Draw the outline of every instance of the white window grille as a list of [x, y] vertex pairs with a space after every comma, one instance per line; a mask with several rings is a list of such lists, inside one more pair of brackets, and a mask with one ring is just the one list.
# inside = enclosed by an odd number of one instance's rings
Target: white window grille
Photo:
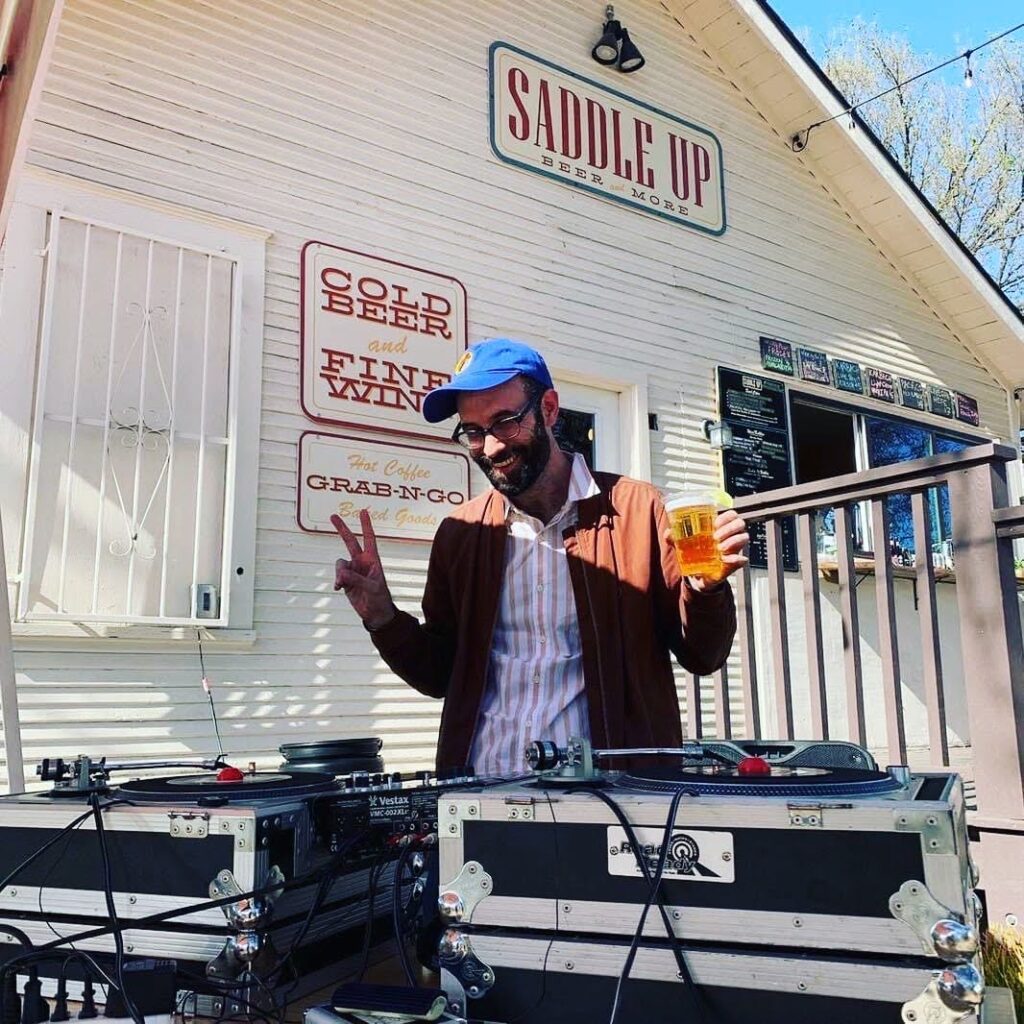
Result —
[[252, 407], [259, 408], [258, 371], [239, 374], [244, 271], [236, 254], [139, 229], [139, 216], [128, 226], [55, 205], [47, 210], [34, 403], [30, 439], [17, 618], [23, 621], [119, 622], [158, 625], [249, 625], [232, 614], [232, 594], [247, 589], [251, 617], [251, 558], [239, 565], [238, 525], [251, 534], [257, 437], [244, 437], [241, 448], [250, 473], [239, 489], [240, 387], [255, 389], [244, 424], [253, 435]]

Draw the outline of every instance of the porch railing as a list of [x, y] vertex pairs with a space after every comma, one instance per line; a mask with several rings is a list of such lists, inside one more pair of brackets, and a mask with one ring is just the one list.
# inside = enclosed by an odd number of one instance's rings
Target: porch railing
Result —
[[[888, 763], [907, 762], [907, 736], [900, 660], [908, 645], [919, 643], [930, 764], [949, 764], [946, 715], [947, 676], [956, 670], [943, 665], [932, 541], [931, 489], [948, 485], [963, 678], [979, 811], [989, 817], [1024, 820], [1024, 640], [1012, 549], [1014, 538], [1024, 537], [1024, 507], [1009, 505], [1006, 464], [1019, 457], [1011, 447], [992, 443], [950, 453], [741, 498], [734, 505], [749, 523], [763, 523], [766, 532], [768, 641], [760, 650], [770, 663], [770, 698], [775, 710], [772, 738], [794, 739], [794, 677], [790, 623], [801, 617], [806, 648], [806, 682], [811, 739], [844, 738], [866, 745], [867, 733], [857, 582], [865, 570], [874, 572], [880, 670]], [[827, 687], [817, 537], [817, 515], [832, 509], [835, 517], [837, 602], [842, 631], [842, 676], [846, 708], [845, 723], [831, 720]], [[747, 569], [737, 580], [743, 735], [761, 738], [768, 715], [762, 701], [752, 586], [756, 570]], [[704, 684], [691, 677], [686, 680], [687, 706], [697, 711], [704, 695], [707, 715], [719, 736], [728, 737], [735, 731], [729, 700], [735, 684], [724, 669]], [[887, 498], [909, 494], [916, 555], [912, 569], [897, 569], [890, 553], [890, 515]], [[894, 584], [897, 574], [910, 576], [916, 588], [918, 639], [898, 636]], [[787, 584], [783, 566], [783, 520], [795, 516], [800, 582]], [[853, 516], [856, 508], [868, 508], [874, 552], [855, 563]], [[688, 714], [690, 736], [702, 733], [701, 714]]]

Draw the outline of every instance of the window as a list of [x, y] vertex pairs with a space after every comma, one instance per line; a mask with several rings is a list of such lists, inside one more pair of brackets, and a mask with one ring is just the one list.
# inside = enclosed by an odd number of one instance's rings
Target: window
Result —
[[[968, 446], [968, 442], [905, 421], [865, 417], [869, 466], [873, 467], [889, 465], [942, 453], [960, 451]], [[910, 495], [893, 495], [887, 499], [890, 522], [890, 533], [896, 556], [903, 552], [912, 554], [915, 548], [911, 501]], [[928, 491], [930, 510], [932, 548], [936, 550], [952, 538], [952, 526], [947, 485]]]
[[[853, 407], [825, 402], [791, 392], [791, 420], [796, 482], [806, 483], [867, 468], [879, 467], [947, 452], [959, 451], [982, 440], [942, 432], [930, 426], [898, 417], [868, 414]], [[915, 546], [911, 500], [910, 495], [892, 495], [887, 500], [893, 556], [912, 560]], [[928, 492], [931, 515], [932, 550], [947, 548], [952, 534], [948, 489], [943, 486]], [[870, 510], [864, 505], [853, 508], [855, 549], [862, 552], [873, 551], [870, 529]], [[830, 511], [822, 514], [819, 526], [819, 547], [825, 555], [835, 551], [834, 514]]]
[[[110, 196], [64, 194], [36, 185], [20, 211], [21, 221], [43, 237], [44, 248], [36, 253], [37, 290], [21, 300], [39, 304], [35, 342], [34, 409], [26, 427], [28, 454], [24, 485], [20, 587], [16, 615], [19, 620], [226, 626], [251, 626], [252, 572], [259, 395], [259, 331], [251, 332], [254, 311], [262, 320], [262, 240], [243, 237]], [[20, 237], [12, 230], [8, 259]], [[247, 333], [252, 351], [241, 351]]]
[[602, 387], [555, 379], [554, 384], [560, 398], [560, 414], [554, 428], [557, 443], [565, 450], [582, 454], [591, 471], [599, 470], [622, 472], [622, 436], [620, 404], [621, 393]]
[[595, 414], [562, 407], [559, 412], [559, 416], [553, 430], [558, 445], [562, 450], [583, 455], [589, 469], [593, 472], [596, 468], [594, 459], [595, 427]]

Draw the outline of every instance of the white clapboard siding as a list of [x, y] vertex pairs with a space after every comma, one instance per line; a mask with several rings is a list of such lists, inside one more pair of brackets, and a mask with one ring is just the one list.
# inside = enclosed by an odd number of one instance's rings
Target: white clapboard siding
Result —
[[[299, 248], [314, 238], [453, 274], [466, 284], [471, 340], [501, 331], [536, 342], [556, 365], [584, 372], [594, 353], [618, 359], [649, 376], [647, 400], [661, 427], [650, 435], [652, 479], [660, 486], [719, 482], [718, 458], [700, 437], [700, 423], [715, 412], [715, 366], [758, 368], [757, 335], [770, 334], [975, 395], [985, 432], [1006, 436], [1006, 394], [832, 197], [827, 183], [810, 175], [729, 79], [657, 1], [636, 0], [627, 21], [648, 62], [641, 74], [624, 77], [589, 60], [602, 9], [584, 1], [385, 0], [369, 5], [303, 0], [68, 0], [32, 139], [30, 165], [268, 229], [254, 642], [219, 651], [215, 640], [204, 645], [226, 746], [240, 757], [274, 765], [278, 743], [316, 737], [381, 735], [391, 769], [422, 767], [431, 762], [440, 704], [417, 696], [387, 672], [331, 582], [336, 542], [300, 533], [294, 521], [297, 439], [311, 424], [299, 410]], [[499, 38], [712, 129], [724, 150], [728, 230], [711, 238], [505, 165], [492, 154], [488, 140], [487, 47]], [[79, 751], [138, 757], [213, 753], [216, 747], [194, 643], [164, 644], [146, 652], [65, 642], [60, 647], [21, 643], [17, 655], [27, 758]], [[390, 543], [381, 546], [397, 601], [415, 611], [425, 578], [427, 545]]]

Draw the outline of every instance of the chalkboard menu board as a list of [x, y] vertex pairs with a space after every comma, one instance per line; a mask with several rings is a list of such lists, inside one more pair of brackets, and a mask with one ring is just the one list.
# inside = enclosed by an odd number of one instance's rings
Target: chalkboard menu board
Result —
[[921, 382], [916, 380], [899, 377], [900, 404], [905, 407], [920, 411], [927, 411], [925, 385]]
[[[780, 382], [756, 375], [725, 368], [718, 368], [720, 418], [732, 428], [733, 445], [722, 452], [726, 491], [737, 497], [792, 485], [790, 445], [786, 412], [785, 386]], [[783, 552], [785, 569], [794, 571], [798, 568], [795, 521], [790, 517], [783, 521]], [[763, 568], [767, 566], [767, 546], [763, 524], [754, 524], [751, 529], [750, 557], [751, 565]]]
[[794, 371], [793, 348], [788, 342], [762, 336], [760, 337], [761, 365], [765, 369], [792, 376]]
[[960, 393], [955, 393], [956, 411], [956, 418], [961, 421], [969, 424], [973, 426], [979, 426], [980, 422], [979, 409], [977, 400]]
[[866, 371], [868, 395], [873, 398], [891, 403], [895, 403], [895, 390], [894, 379], [892, 375], [884, 371], [868, 368]]
[[954, 414], [953, 397], [950, 391], [930, 384], [928, 389], [930, 410], [933, 414], [949, 418], [953, 418]]
[[858, 363], [852, 361], [840, 359], [834, 359], [832, 363], [835, 387], [840, 390], [858, 394], [862, 394], [864, 389], [861, 367]]
[[810, 349], [798, 348], [799, 372], [801, 379], [826, 385], [831, 385], [831, 379], [827, 355], [825, 353]]

